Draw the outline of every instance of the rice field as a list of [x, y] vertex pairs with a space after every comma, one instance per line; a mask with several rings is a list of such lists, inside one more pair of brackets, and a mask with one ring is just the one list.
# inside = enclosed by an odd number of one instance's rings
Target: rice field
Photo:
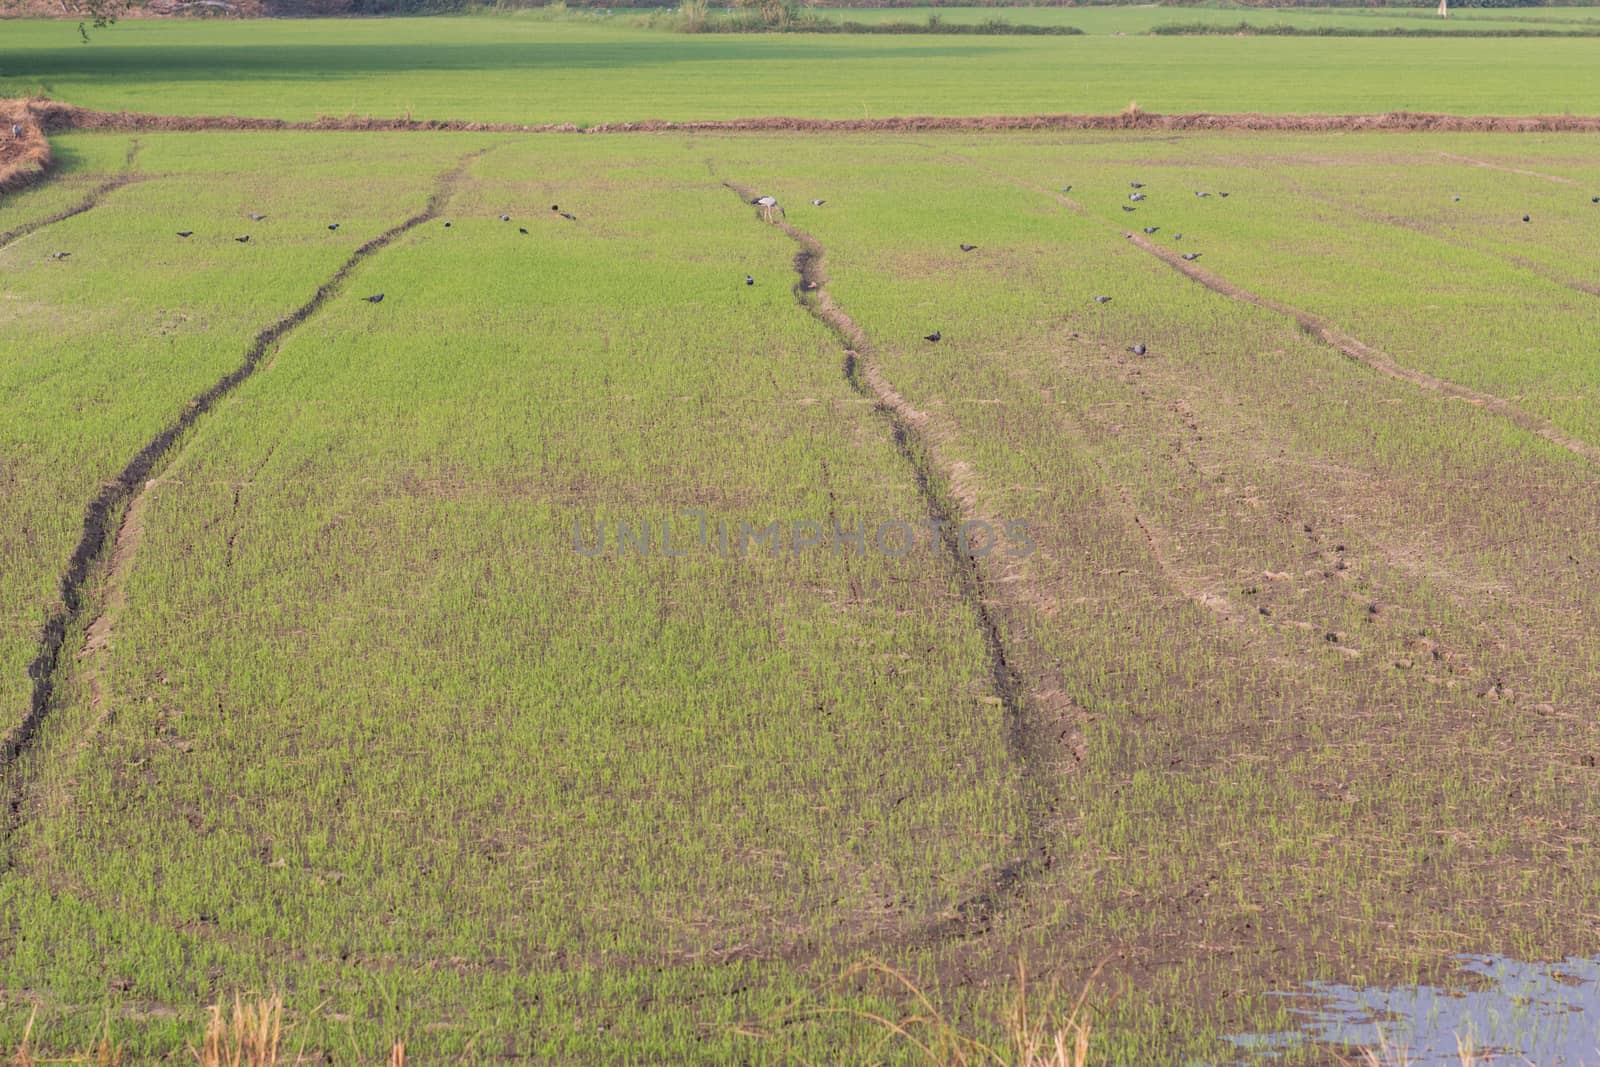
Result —
[[[101, 110], [311, 119], [347, 115], [528, 123], [578, 123], [789, 116], [849, 119], [913, 115], [1116, 113], [1135, 100], [1144, 110], [1166, 112], [1365, 113], [1400, 110], [1503, 115], [1600, 113], [1600, 38], [1420, 40], [1145, 36], [1146, 23], [1226, 16], [1230, 23], [1370, 19], [1366, 16], [1134, 7], [1111, 14], [1080, 8], [1063, 15], [1008, 8], [997, 14], [1017, 23], [1061, 17], [1089, 32], [1075, 37], [692, 35], [634, 26], [626, 14], [558, 20], [526, 16], [234, 21], [130, 19], [82, 44], [72, 23], [26, 20], [0, 22], [0, 96], [42, 95]], [[1563, 17], [1585, 19], [1593, 8], [1560, 8]], [[1488, 13], [1464, 12], [1462, 26]]]
[[[61, 135], [55, 179], [0, 202], [0, 228], [23, 230], [100, 190], [91, 206], [1, 247], [4, 405], [0, 722], [11, 732], [28, 717], [31, 662], [90, 499], [150, 440], [259, 348], [253, 370], [192, 422], [116, 510], [69, 623], [47, 712], [4, 772], [11, 803], [0, 852], [0, 1048], [83, 1049], [109, 1026], [129, 1063], [186, 1057], [207, 1003], [277, 993], [305, 1061], [378, 1062], [401, 1040], [416, 1062], [919, 1061], [869, 1018], [909, 1011], [895, 984], [839, 974], [868, 957], [904, 971], [960, 1030], [994, 1039], [1023, 964], [1043, 1011], [1090, 991], [1092, 1063], [1232, 1063], [1231, 1034], [1296, 1030], [1288, 993], [1306, 982], [1451, 985], [1459, 952], [1544, 960], [1593, 954], [1597, 898], [1597, 593], [1595, 291], [1600, 288], [1600, 158], [1576, 136], [1031, 134], [559, 136], [152, 132]], [[1284, 1062], [1326, 1063], [1330, 1049], [1307, 1039]]]
[[[940, 18], [1080, 25], [1084, 37], [678, 35], [613, 12], [360, 20], [123, 21], [80, 46], [67, 22], [0, 21], [0, 92], [222, 122], [51, 129], [52, 170], [0, 199], [0, 1050], [7, 1063], [558, 1063], [1453, 1064], [1491, 1053], [1547, 1067], [1600, 1063], [1600, 651], [1600, 366], [1600, 150], [1585, 133], [728, 129], [576, 133], [601, 121], [1114, 113], [1121, 110], [1596, 115], [1595, 41], [1147, 37], [1170, 20], [1420, 25], [1424, 10], [941, 9]], [[571, 122], [573, 131], [226, 129], [231, 117]], [[276, 1059], [218, 1052], [232, 1004], [269, 1007]], [[1583, 26], [1594, 9], [1462, 10], [1462, 26]], [[925, 20], [926, 10], [842, 11], [854, 19]]]

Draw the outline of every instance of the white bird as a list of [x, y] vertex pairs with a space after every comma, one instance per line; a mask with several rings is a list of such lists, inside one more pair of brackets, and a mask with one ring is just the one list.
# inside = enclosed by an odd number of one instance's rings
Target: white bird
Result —
[[773, 197], [769, 195], [756, 198], [750, 201], [753, 205], [759, 206], [762, 210], [762, 215], [766, 220], [771, 221], [772, 214], [776, 209], [781, 213], [777, 200]]

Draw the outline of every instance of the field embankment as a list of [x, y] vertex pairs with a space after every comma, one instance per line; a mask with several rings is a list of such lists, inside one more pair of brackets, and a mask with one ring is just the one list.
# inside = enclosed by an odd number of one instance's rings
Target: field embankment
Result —
[[[0, 194], [17, 190], [42, 179], [48, 172], [53, 162], [53, 157], [48, 139], [36, 120], [29, 101], [0, 99]], [[14, 125], [22, 128], [21, 136], [15, 136], [11, 133]]]
[[581, 124], [567, 123], [528, 124], [351, 116], [297, 120], [234, 116], [192, 116], [98, 111], [49, 100], [25, 101], [45, 131], [246, 131], [560, 133], [592, 134], [698, 132], [874, 133], [956, 131], [993, 132], [1019, 131], [1292, 132], [1577, 133], [1600, 133], [1600, 115], [1467, 115], [1398, 111], [1377, 114], [1307, 115], [1246, 113], [1206, 113], [1160, 114], [1133, 107], [1114, 114], [1060, 114], [965, 116], [904, 116], [858, 119], [820, 119], [790, 116], [679, 121], [657, 120]]

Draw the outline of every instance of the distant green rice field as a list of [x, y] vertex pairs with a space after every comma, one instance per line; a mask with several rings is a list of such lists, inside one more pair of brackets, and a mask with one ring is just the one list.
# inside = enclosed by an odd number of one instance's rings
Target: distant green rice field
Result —
[[119, 24], [81, 45], [72, 22], [5, 22], [0, 40], [0, 94], [42, 93], [86, 107], [178, 114], [228, 114], [299, 119], [348, 114], [512, 122], [597, 122], [785, 115], [836, 118], [1120, 111], [1132, 101], [1157, 112], [1377, 112], [1404, 109], [1476, 114], [1600, 113], [1600, 40], [1389, 40], [1106, 37], [1117, 19], [1130, 18], [1128, 33], [1188, 12], [1163, 9], [1101, 13], [1082, 9], [1049, 17], [1088, 22], [1094, 38], [944, 38], [923, 36], [685, 35], [630, 27], [623, 20], [562, 22], [516, 17], [250, 22], [137, 21]]
[[1460, 8], [1452, 11], [1449, 20], [1440, 19], [1433, 10], [1412, 8], [1359, 9], [1339, 8], [1177, 7], [1153, 5], [1126, 6], [1040, 7], [915, 7], [859, 9], [818, 9], [819, 16], [865, 23], [903, 22], [924, 23], [932, 16], [949, 23], [977, 23], [995, 19], [1018, 25], [1073, 26], [1089, 34], [1143, 34], [1158, 26], [1174, 23], [1203, 23], [1231, 27], [1245, 20], [1255, 25], [1289, 25], [1308, 30], [1331, 27], [1368, 31], [1390, 28], [1445, 31], [1469, 29], [1524, 30], [1542, 28], [1550, 30], [1600, 28], [1600, 8], [1513, 9]]

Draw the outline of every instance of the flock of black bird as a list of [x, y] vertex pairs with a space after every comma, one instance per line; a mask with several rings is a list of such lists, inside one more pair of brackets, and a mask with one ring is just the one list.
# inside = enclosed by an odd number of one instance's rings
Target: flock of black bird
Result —
[[[1134, 204], [1121, 204], [1121, 211], [1132, 213], [1138, 210], [1135, 205], [1146, 200], [1145, 183], [1134, 181], [1129, 183], [1134, 192], [1126, 198]], [[1135, 355], [1144, 356], [1147, 352], [1147, 346], [1142, 343], [1135, 343], [1126, 349]], [[1201, 258], [1202, 253], [1186, 252], [1179, 257], [1186, 262], [1193, 262]], [[1095, 303], [1102, 305], [1110, 303], [1113, 297], [1105, 295], [1097, 295], [1092, 298]], [[942, 339], [942, 333], [937, 330], [923, 338], [930, 342], [937, 342]], [[1153, 235], [1160, 230], [1159, 226], [1141, 227], [1145, 236]], [[1212, 192], [1205, 190], [1193, 190], [1195, 197], [1203, 199], [1212, 196]], [[976, 249], [976, 245], [964, 243], [959, 246], [962, 252], [970, 252]], [[1227, 191], [1217, 190], [1215, 195], [1220, 198], [1228, 198], [1231, 194]], [[1072, 192], [1073, 185], [1069, 184], [1060, 187], [1063, 194]], [[1180, 232], [1171, 234], [1172, 241], [1181, 241], [1184, 235]], [[1531, 223], [1531, 214], [1521, 215], [1521, 222]], [[1600, 195], [1591, 196], [1591, 203], [1600, 205]], [[1454, 194], [1452, 202], [1460, 202], [1463, 197]]]
[[[1139, 203], [1147, 200], [1144, 183], [1135, 181], [1129, 183], [1134, 192], [1128, 195], [1128, 201]], [[550, 210], [552, 214], [567, 221], [578, 222], [577, 216], [552, 203]], [[778, 205], [774, 197], [759, 197], [750, 202], [770, 209]], [[1148, 351], [1144, 343], [1135, 343], [1126, 350], [1141, 357]], [[929, 343], [938, 343], [943, 337], [941, 329], [922, 336]], [[63, 261], [72, 255], [70, 251], [57, 251], [50, 255], [51, 260]], [[1202, 253], [1190, 252], [1181, 254], [1181, 260], [1192, 262], [1201, 258]], [[380, 303], [384, 298], [383, 292], [361, 298], [372, 304]], [[1092, 299], [1097, 304], [1104, 305], [1113, 301], [1109, 295], [1095, 295]], [[959, 248], [964, 254], [974, 252], [979, 246], [969, 243], [960, 243]], [[265, 221], [268, 215], [249, 212], [246, 217], [253, 222]], [[178, 238], [185, 239], [195, 236], [194, 230], [175, 231]], [[234, 237], [235, 242], [246, 245], [251, 239], [249, 233]], [[1144, 235], [1153, 235], [1160, 230], [1159, 226], [1142, 227]], [[1203, 190], [1193, 190], [1197, 198], [1209, 198], [1213, 193]], [[757, 283], [752, 275], [746, 273], [745, 286], [753, 286]], [[813, 199], [809, 202], [816, 207], [822, 207], [828, 201], [821, 199]], [[1137, 207], [1124, 203], [1120, 208], [1125, 212], [1135, 212]], [[512, 215], [502, 213], [498, 217], [501, 222], [512, 222]], [[337, 231], [342, 224], [336, 222], [327, 224], [328, 231]], [[1215, 193], [1220, 199], [1229, 197], [1229, 192], [1220, 190]], [[1531, 222], [1531, 214], [1523, 214], [1520, 220], [1525, 223]], [[530, 231], [524, 226], [518, 226], [519, 234], [528, 235]], [[1062, 187], [1062, 193], [1070, 193], [1074, 186], [1069, 184]], [[1600, 205], [1600, 195], [1591, 196], [1591, 203]], [[1171, 240], [1180, 241], [1183, 233], [1174, 233]], [[452, 227], [452, 221], [444, 220], [442, 226], [447, 229]], [[1461, 202], [1461, 195], [1453, 195], [1453, 202]]]
[[[552, 204], [550, 209], [552, 214], [568, 221], [576, 222], [579, 218], [574, 214], [561, 210], [560, 206]], [[50, 255], [51, 260], [62, 261], [73, 255], [70, 251], [56, 251]], [[264, 213], [247, 213], [246, 217], [252, 222], [263, 222], [269, 217]], [[373, 304], [381, 303], [384, 298], [383, 292], [360, 298]], [[197, 231], [183, 230], [174, 232], [179, 239], [186, 239], [193, 237]], [[251, 239], [251, 234], [244, 234], [232, 238], [238, 244], [248, 244]], [[334, 232], [340, 229], [341, 223], [334, 222], [326, 225], [327, 231]], [[500, 214], [499, 219], [505, 222], [513, 221], [509, 214]], [[526, 227], [518, 226], [518, 232], [523, 235], [531, 233]], [[446, 219], [442, 224], [443, 228], [452, 228], [452, 222]], [[747, 275], [747, 284], [754, 285], [754, 279]], [[820, 205], [822, 201], [815, 201]]]
[[[1137, 205], [1147, 200], [1149, 194], [1143, 191], [1146, 187], [1145, 183], [1135, 181], [1128, 183], [1133, 191], [1126, 198], [1133, 203], [1121, 205], [1121, 211], [1132, 213], [1138, 210]], [[1145, 356], [1148, 350], [1144, 343], [1137, 343], [1127, 346], [1127, 350], [1137, 356]], [[924, 340], [934, 344], [942, 340], [942, 331], [936, 330], [924, 336]], [[1113, 298], [1108, 295], [1094, 295], [1092, 301], [1102, 306], [1110, 303]], [[1202, 253], [1191, 252], [1180, 255], [1184, 261], [1192, 262], [1201, 258]], [[1160, 231], [1161, 226], [1146, 226], [1141, 228], [1146, 236], [1153, 235]], [[958, 246], [963, 253], [969, 253], [977, 249], [977, 244], [963, 243]], [[1196, 198], [1207, 198], [1213, 195], [1209, 190], [1193, 190]], [[1073, 185], [1069, 184], [1060, 187], [1063, 194], [1072, 192]], [[1182, 241], [1183, 233], [1173, 233], [1170, 238], [1174, 241]], [[1216, 195], [1221, 198], [1228, 198], [1230, 192], [1218, 190]], [[1600, 197], [1596, 197], [1595, 202], [1600, 204]], [[822, 202], [812, 201], [818, 205]]]

